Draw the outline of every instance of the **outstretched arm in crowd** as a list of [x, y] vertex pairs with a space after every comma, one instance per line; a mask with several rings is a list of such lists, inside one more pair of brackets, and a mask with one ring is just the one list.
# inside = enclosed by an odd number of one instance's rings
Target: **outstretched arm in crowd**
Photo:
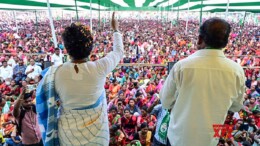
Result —
[[113, 12], [112, 23], [112, 29], [114, 30], [113, 39], [113, 51], [111, 52], [105, 57], [101, 59], [96, 61], [96, 64], [98, 68], [98, 71], [102, 76], [105, 75], [109, 74], [118, 64], [123, 57], [124, 52], [122, 36], [121, 33], [118, 32], [119, 28], [118, 22], [119, 21], [115, 20], [114, 14]]
[[13, 114], [15, 118], [18, 118], [20, 115], [20, 106], [21, 108], [23, 101], [24, 103], [24, 98], [25, 90], [27, 90], [23, 88], [23, 89], [15, 103], [14, 106]]

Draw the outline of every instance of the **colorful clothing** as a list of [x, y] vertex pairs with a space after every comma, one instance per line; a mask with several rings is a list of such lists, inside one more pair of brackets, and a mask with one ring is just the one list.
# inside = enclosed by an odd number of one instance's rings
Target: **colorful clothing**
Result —
[[128, 120], [126, 117], [122, 117], [121, 120], [121, 125], [125, 132], [128, 136], [128, 138], [130, 141], [133, 140], [135, 132], [135, 128], [137, 125], [137, 118], [135, 116], [131, 116]]

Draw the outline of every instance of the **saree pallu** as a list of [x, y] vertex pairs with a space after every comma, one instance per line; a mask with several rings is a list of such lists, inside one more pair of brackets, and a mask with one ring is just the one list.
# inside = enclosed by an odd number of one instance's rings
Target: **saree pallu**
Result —
[[61, 146], [108, 146], [109, 144], [109, 130], [108, 123], [107, 106], [106, 102], [105, 93], [103, 93], [96, 103], [90, 106], [74, 109], [67, 109], [61, 108], [61, 114], [59, 118], [58, 125], [58, 133], [59, 141]]
[[36, 93], [36, 105], [37, 111], [39, 118], [39, 124], [41, 128], [43, 142], [45, 146], [64, 146], [62, 145], [71, 146], [99, 146], [97, 145], [107, 146], [109, 143], [109, 133], [107, 113], [107, 107], [105, 95], [105, 92], [101, 95], [95, 103], [86, 107], [69, 110], [65, 108], [60, 107], [59, 109], [57, 106], [57, 101], [61, 100], [55, 90], [55, 73], [58, 68], [51, 66], [48, 71], [42, 80], [39, 84]]

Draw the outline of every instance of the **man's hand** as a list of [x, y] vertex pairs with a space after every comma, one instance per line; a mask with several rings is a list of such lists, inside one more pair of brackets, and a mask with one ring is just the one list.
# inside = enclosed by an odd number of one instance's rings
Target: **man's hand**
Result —
[[112, 17], [111, 26], [114, 31], [118, 31], [119, 27], [118, 21], [115, 19], [115, 12], [113, 12]]
[[15, 140], [14, 142], [18, 144], [19, 143], [22, 141]]
[[23, 100], [22, 101], [24, 100], [24, 95], [26, 91], [26, 88], [24, 87], [23, 86], [22, 91], [19, 96], [19, 100]]

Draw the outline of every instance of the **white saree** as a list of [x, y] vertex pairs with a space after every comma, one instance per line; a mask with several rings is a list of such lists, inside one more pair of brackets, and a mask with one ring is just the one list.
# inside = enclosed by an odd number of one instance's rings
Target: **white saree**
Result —
[[122, 38], [121, 34], [117, 32], [118, 33], [114, 33], [113, 50], [106, 56], [94, 62], [89, 61], [81, 64], [77, 64], [79, 70], [78, 74], [74, 69], [75, 64], [70, 62], [64, 63], [62, 67], [60, 67], [55, 76], [55, 88], [60, 98], [62, 107], [61, 105], [60, 115], [58, 123], [58, 133], [59, 141], [61, 146], [109, 146], [109, 131], [108, 122], [107, 107], [107, 103], [105, 95], [104, 85], [106, 80], [106, 76], [116, 67], [123, 56], [123, 45]]

